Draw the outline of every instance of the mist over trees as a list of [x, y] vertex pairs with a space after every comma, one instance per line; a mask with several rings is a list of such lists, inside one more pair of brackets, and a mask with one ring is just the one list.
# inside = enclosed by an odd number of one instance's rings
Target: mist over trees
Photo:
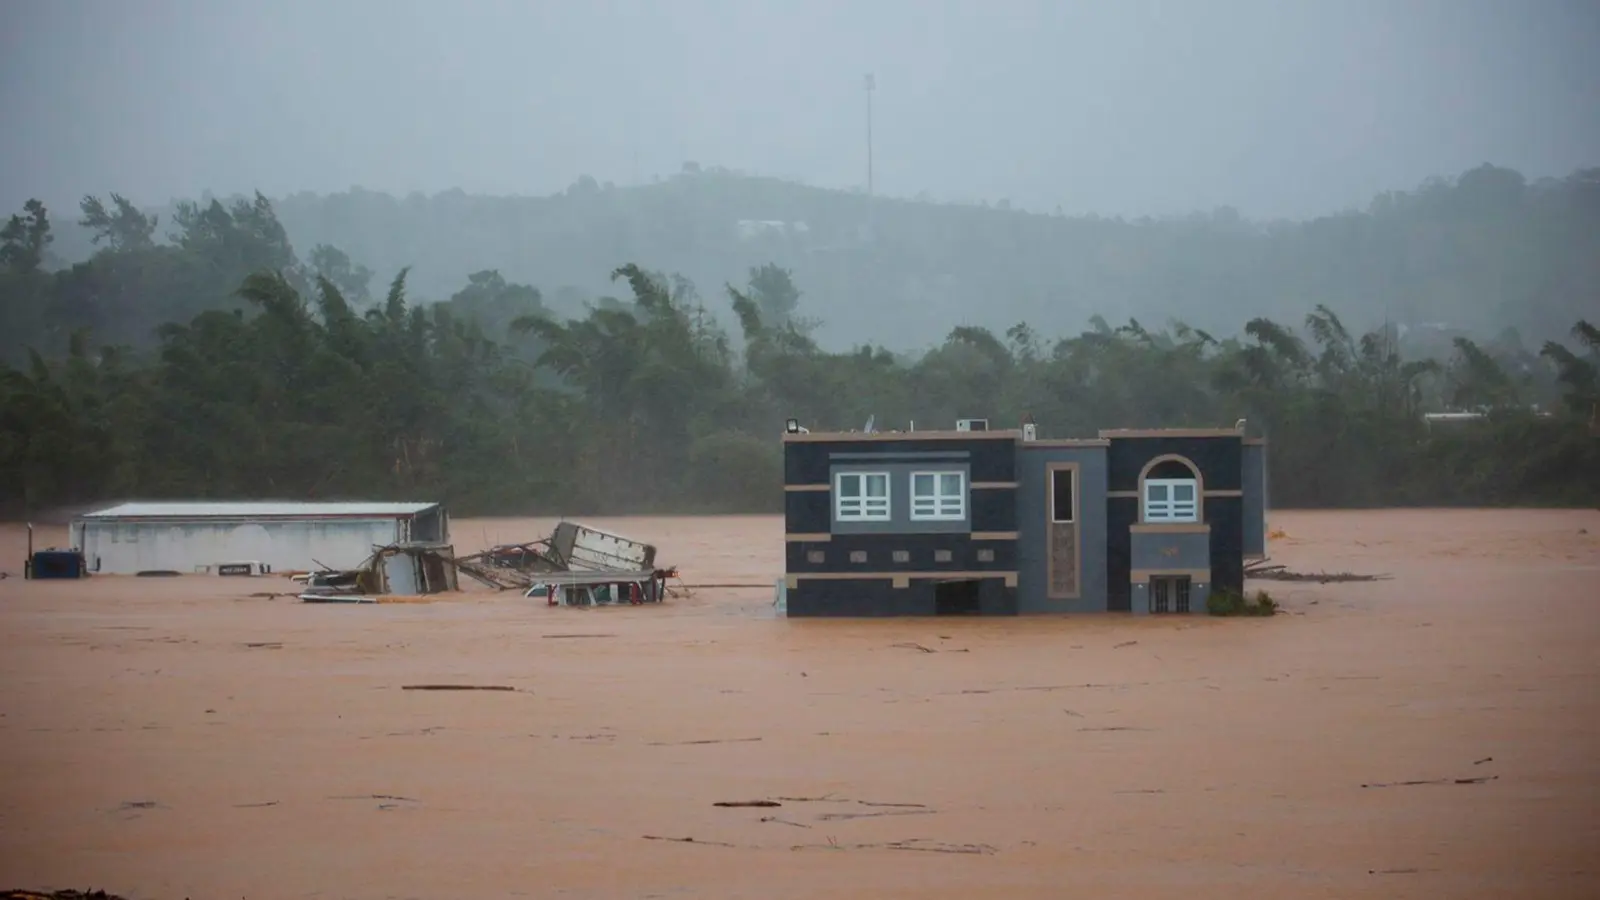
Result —
[[[1590, 432], [1600, 389], [1600, 334], [1591, 324], [1600, 259], [1600, 169], [1532, 185], [1515, 173], [1489, 167], [1375, 201], [1371, 210], [1298, 224], [1254, 225], [1220, 214], [1182, 221], [1130, 223], [879, 200], [703, 171], [649, 188], [618, 190], [588, 182], [552, 199], [388, 198], [378, 194], [193, 201], [152, 213], [117, 195], [85, 198], [65, 228], [36, 200], [8, 219], [0, 236], [0, 500], [17, 511], [121, 497], [440, 498], [462, 513], [692, 512], [779, 509], [782, 420], [793, 415], [814, 428], [949, 427], [957, 417], [986, 416], [1003, 428], [1032, 413], [1044, 436], [1087, 436], [1104, 427], [1230, 425], [1240, 416], [1269, 437], [1273, 502], [1280, 506], [1600, 503], [1600, 441]], [[1428, 425], [1425, 411], [1485, 411], [1482, 421]], [[60, 232], [82, 236], [88, 257], [66, 266]], [[316, 237], [301, 256], [289, 235]]]
[[[624, 262], [681, 274], [702, 287], [720, 284], [768, 262], [789, 270], [807, 292], [807, 314], [820, 320], [816, 339], [834, 348], [867, 341], [905, 352], [936, 346], [955, 324], [1001, 330], [1023, 320], [1050, 334], [1081, 331], [1095, 314], [1134, 316], [1145, 322], [1181, 321], [1226, 333], [1255, 315], [1291, 321], [1319, 303], [1337, 311], [1351, 327], [1362, 331], [1385, 323], [1442, 324], [1480, 338], [1514, 327], [1532, 342], [1558, 337], [1593, 307], [1600, 274], [1600, 168], [1533, 182], [1513, 170], [1488, 166], [1374, 197], [1367, 208], [1299, 222], [1248, 221], [1227, 208], [1176, 219], [1128, 220], [1023, 211], [1000, 199], [986, 207], [877, 198], [688, 164], [683, 173], [655, 184], [620, 188], [583, 176], [561, 194], [543, 197], [481, 197], [455, 191], [401, 198], [359, 189], [328, 195], [296, 194], [273, 201], [280, 222], [310, 263], [310, 249], [324, 244], [383, 277], [409, 267], [411, 289], [420, 297], [445, 300], [474, 272], [496, 269], [509, 281], [538, 286], [553, 309], [570, 316], [611, 289], [604, 275]], [[56, 254], [77, 262], [104, 245], [58, 212]], [[181, 225], [181, 206], [157, 210], [164, 230]]]

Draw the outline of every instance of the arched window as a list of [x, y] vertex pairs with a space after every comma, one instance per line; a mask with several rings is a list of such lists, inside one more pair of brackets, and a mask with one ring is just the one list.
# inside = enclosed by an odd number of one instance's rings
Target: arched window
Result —
[[1176, 523], [1199, 522], [1201, 518], [1201, 481], [1198, 470], [1186, 459], [1176, 456], [1168, 456], [1152, 461], [1141, 475], [1140, 487], [1141, 507], [1141, 521], [1151, 523]]

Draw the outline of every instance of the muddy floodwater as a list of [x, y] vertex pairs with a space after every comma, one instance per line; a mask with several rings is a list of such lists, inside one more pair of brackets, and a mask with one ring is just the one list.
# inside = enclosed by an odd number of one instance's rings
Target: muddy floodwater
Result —
[[[782, 520], [768, 517], [592, 520], [658, 545], [690, 584], [763, 583], [763, 588], [706, 589], [660, 606], [568, 610], [478, 588], [426, 605], [315, 606], [256, 594], [290, 590], [283, 578], [96, 578], [81, 582], [22, 582], [23, 530], [7, 525], [0, 539], [0, 696], [0, 888], [97, 887], [139, 898], [1042, 898], [1597, 898], [1600, 888], [1600, 511], [1392, 511], [1271, 514], [1273, 560], [1297, 569], [1388, 573], [1392, 580], [1329, 585], [1258, 582], [1285, 603], [1287, 615], [1261, 620], [1126, 617], [793, 621], [773, 617], [771, 581], [782, 571]], [[549, 521], [459, 520], [451, 525], [458, 552], [545, 533]], [[418, 684], [495, 685], [517, 690], [404, 690]]]

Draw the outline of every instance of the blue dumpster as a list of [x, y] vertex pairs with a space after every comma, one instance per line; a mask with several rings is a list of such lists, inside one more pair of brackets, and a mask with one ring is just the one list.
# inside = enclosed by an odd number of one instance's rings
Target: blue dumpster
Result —
[[36, 580], [55, 579], [77, 579], [85, 577], [88, 571], [82, 551], [67, 549], [46, 549], [36, 551], [29, 562], [29, 577]]

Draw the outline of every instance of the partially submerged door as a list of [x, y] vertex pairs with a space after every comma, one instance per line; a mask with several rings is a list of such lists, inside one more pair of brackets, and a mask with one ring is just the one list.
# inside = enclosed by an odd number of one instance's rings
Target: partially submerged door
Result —
[[416, 559], [411, 555], [404, 553], [391, 553], [383, 561], [385, 575], [388, 587], [387, 593], [395, 595], [416, 595], [421, 593], [419, 583]]
[[934, 584], [936, 615], [981, 615], [981, 581], [974, 579], [941, 581]]
[[1190, 612], [1191, 580], [1189, 576], [1152, 576], [1149, 584], [1151, 613], [1181, 613], [1186, 614]]

